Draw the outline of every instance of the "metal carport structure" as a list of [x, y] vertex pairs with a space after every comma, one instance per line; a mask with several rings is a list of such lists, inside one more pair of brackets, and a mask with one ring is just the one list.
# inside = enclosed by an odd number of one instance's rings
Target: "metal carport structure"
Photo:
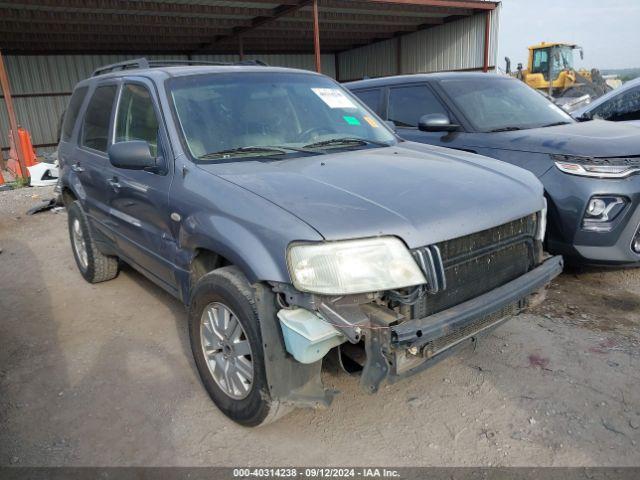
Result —
[[[0, 45], [12, 90], [17, 120], [30, 131], [37, 147], [45, 148], [54, 146], [57, 123], [75, 83], [88, 75], [98, 66], [144, 55], [151, 58], [232, 61], [243, 59], [259, 59], [269, 64], [319, 70], [341, 81], [376, 76], [444, 70], [489, 70], [495, 68], [499, 2], [477, 0], [166, 0], [0, 0]], [[9, 125], [5, 102], [0, 102], [0, 145], [6, 150]]]

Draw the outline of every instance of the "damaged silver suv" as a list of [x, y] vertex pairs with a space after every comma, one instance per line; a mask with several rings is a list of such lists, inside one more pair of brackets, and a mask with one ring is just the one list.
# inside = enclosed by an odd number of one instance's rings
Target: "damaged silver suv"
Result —
[[545, 257], [542, 248], [546, 220], [542, 184], [528, 171], [479, 156], [401, 140], [371, 111], [330, 78], [310, 72], [254, 65], [178, 66], [139, 60], [102, 68], [75, 88], [63, 125], [59, 152], [63, 201], [67, 205], [71, 244], [78, 268], [87, 282], [100, 282], [116, 277], [120, 262], [126, 262], [187, 305], [192, 352], [204, 386], [219, 409], [237, 422], [251, 427], [273, 421], [293, 407], [329, 405], [333, 393], [323, 388], [320, 375], [323, 358], [331, 352], [347, 370], [359, 372], [363, 390], [373, 394], [384, 381], [393, 382], [419, 371], [525, 308], [563, 267], [561, 257]]

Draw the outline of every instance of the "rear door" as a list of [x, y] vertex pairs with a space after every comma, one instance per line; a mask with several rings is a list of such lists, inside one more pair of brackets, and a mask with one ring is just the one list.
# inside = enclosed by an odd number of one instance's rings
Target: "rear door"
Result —
[[117, 225], [117, 234], [119, 249], [129, 260], [147, 272], [152, 278], [171, 290], [175, 287], [172, 265], [174, 260], [175, 242], [170, 227], [171, 220], [168, 208], [168, 192], [173, 176], [172, 159], [156, 92], [152, 83], [145, 79], [133, 79], [124, 81], [119, 93], [113, 131], [113, 143], [137, 140], [145, 141], [149, 144], [152, 155], [156, 156], [161, 166], [159, 171], [132, 170], [112, 167], [111, 176], [108, 181], [111, 189], [110, 204], [110, 213]]
[[113, 108], [118, 86], [114, 83], [104, 83], [97, 86], [91, 94], [80, 129], [77, 146], [68, 159], [72, 173], [79, 183], [78, 194], [85, 211], [94, 224], [103, 231], [109, 220], [109, 202], [110, 192], [107, 181], [111, 167], [107, 154], [111, 129]]

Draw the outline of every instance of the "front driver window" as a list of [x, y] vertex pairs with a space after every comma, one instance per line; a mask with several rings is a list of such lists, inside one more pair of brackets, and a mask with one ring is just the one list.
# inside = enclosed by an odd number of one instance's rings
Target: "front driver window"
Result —
[[120, 142], [138, 140], [146, 141], [149, 145], [152, 156], [157, 156], [158, 146], [158, 130], [159, 126], [150, 93], [147, 88], [136, 84], [125, 84], [123, 87], [119, 104], [116, 123], [115, 136], [115, 143]]
[[420, 118], [424, 115], [438, 113], [448, 115], [447, 111], [444, 107], [427, 86], [423, 85], [411, 86], [392, 88], [389, 95], [388, 115], [388, 119], [394, 122], [398, 127], [417, 127]]

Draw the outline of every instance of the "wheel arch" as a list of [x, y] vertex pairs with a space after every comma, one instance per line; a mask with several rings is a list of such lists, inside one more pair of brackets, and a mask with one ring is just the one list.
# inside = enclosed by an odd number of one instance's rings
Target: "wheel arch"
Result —
[[67, 186], [63, 186], [61, 192], [61, 197], [63, 205], [67, 208], [71, 205], [71, 203], [79, 199], [78, 198], [77, 196], [71, 188]]
[[[286, 243], [280, 241], [280, 245], [275, 245], [272, 238], [261, 238], [254, 232], [229, 217], [210, 216], [197, 218], [191, 217], [185, 221], [180, 233], [179, 243], [183, 258], [180, 262], [185, 273], [179, 283], [184, 302], [188, 305], [194, 285], [203, 275], [217, 268], [233, 264], [243, 273], [251, 284], [268, 281], [290, 282], [285, 258]], [[283, 251], [281, 255], [275, 254], [279, 250]]]

